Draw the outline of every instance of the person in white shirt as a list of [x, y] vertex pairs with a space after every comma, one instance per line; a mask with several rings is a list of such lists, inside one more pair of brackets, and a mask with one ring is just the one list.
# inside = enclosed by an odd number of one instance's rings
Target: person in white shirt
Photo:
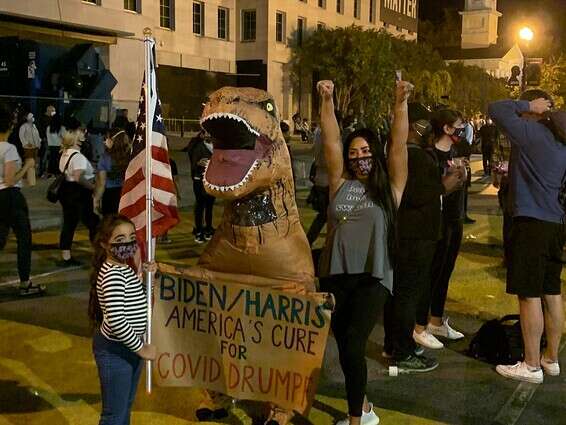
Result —
[[12, 127], [12, 116], [6, 105], [0, 103], [0, 205], [3, 205], [0, 209], [0, 251], [5, 247], [10, 228], [14, 231], [17, 242], [17, 263], [20, 282], [20, 295], [42, 294], [45, 290], [45, 286], [33, 284], [30, 279], [31, 261], [31, 249], [32, 245], [28, 206], [24, 197], [20, 190], [21, 186], [21, 179], [31, 167], [35, 165], [33, 161], [27, 161], [22, 167], [22, 161], [15, 146], [7, 142], [8, 136]]
[[41, 145], [41, 138], [38, 130], [35, 124], [35, 118], [31, 112], [26, 115], [26, 121], [20, 126], [19, 133], [20, 143], [21, 141], [24, 151], [24, 160], [32, 158], [37, 163], [38, 153], [39, 149]]
[[58, 166], [61, 154], [61, 144], [63, 135], [66, 131], [65, 127], [62, 124], [60, 115], [55, 114], [46, 129], [46, 135], [48, 147], [48, 164], [47, 168], [48, 176], [60, 174]]
[[63, 223], [60, 236], [61, 259], [57, 264], [62, 267], [80, 265], [78, 261], [71, 256], [71, 248], [76, 228], [80, 220], [88, 229], [91, 243], [94, 239], [99, 220], [93, 209], [93, 194], [95, 178], [94, 169], [88, 160], [80, 151], [81, 145], [84, 140], [84, 131], [76, 119], [71, 119], [67, 126], [67, 130], [63, 136], [61, 145], [63, 150], [59, 163], [59, 171], [65, 174], [65, 179], [59, 191], [59, 199], [63, 209]]

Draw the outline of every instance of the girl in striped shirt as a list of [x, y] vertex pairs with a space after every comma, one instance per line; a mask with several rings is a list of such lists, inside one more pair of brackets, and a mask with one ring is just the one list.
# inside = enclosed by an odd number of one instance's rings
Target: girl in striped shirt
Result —
[[[132, 222], [126, 217], [114, 214], [106, 217], [102, 223], [94, 243], [94, 253], [89, 306], [89, 316], [95, 328], [95, 334], [93, 340], [93, 351], [99, 374], [102, 396], [102, 410], [99, 425], [129, 425], [131, 407], [134, 400], [141, 370], [142, 359], [153, 360], [156, 355], [156, 347], [142, 342], [146, 327], [147, 309], [145, 299], [145, 291], [140, 279], [132, 267], [137, 251], [135, 228]], [[155, 264], [144, 264], [143, 270], [155, 269]]]

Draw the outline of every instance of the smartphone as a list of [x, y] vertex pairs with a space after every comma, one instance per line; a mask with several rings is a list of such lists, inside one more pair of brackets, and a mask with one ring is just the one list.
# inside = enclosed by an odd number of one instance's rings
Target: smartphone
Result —
[[402, 70], [396, 70], [395, 73], [395, 79], [398, 83], [398, 81], [402, 81]]

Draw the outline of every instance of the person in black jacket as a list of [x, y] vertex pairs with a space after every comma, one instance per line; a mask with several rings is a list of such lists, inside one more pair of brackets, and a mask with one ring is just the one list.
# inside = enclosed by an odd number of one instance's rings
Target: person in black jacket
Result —
[[438, 361], [416, 353], [417, 347], [413, 337], [417, 307], [419, 301], [424, 293], [431, 291], [431, 267], [436, 245], [440, 234], [441, 210], [440, 197], [462, 186], [462, 175], [458, 173], [449, 173], [443, 178], [433, 153], [425, 149], [424, 143], [432, 131], [432, 127], [428, 121], [428, 112], [424, 106], [414, 103], [409, 105], [409, 114], [410, 130], [408, 140], [408, 182], [397, 214], [398, 234], [398, 247], [393, 292], [393, 296], [388, 300], [385, 311], [385, 332], [384, 357], [394, 357], [399, 369], [414, 372], [425, 372], [435, 369], [438, 365]]
[[[215, 198], [206, 193], [203, 183], [203, 176], [207, 163], [212, 155], [213, 145], [205, 137], [204, 131], [201, 131], [191, 140], [187, 149], [191, 165], [191, 174], [193, 181], [193, 187], [196, 201], [195, 206], [195, 226], [193, 232], [196, 242], [200, 244], [211, 239], [214, 232], [213, 223], [213, 209]], [[203, 214], [206, 226], [203, 226]]]

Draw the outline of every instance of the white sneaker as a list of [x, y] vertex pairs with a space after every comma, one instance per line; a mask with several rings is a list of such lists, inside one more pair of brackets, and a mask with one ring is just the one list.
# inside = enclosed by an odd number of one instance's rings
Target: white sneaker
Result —
[[441, 342], [433, 335], [426, 330], [419, 334], [415, 331], [413, 331], [413, 338], [418, 345], [423, 346], [427, 348], [434, 349], [440, 349], [444, 347], [444, 344]]
[[544, 358], [544, 357], [545, 356], [541, 357], [541, 366], [544, 371], [547, 375], [554, 376], [559, 376], [560, 374], [560, 366], [558, 361], [554, 362], [552, 362]]
[[448, 318], [442, 320], [442, 326], [437, 326], [429, 324], [427, 328], [427, 331], [434, 335], [439, 336], [452, 340], [458, 340], [464, 338], [464, 334], [451, 328], [448, 322]]
[[[362, 425], [378, 425], [380, 421], [379, 418], [373, 409], [373, 404], [369, 403], [370, 410], [367, 412], [362, 411], [361, 424]], [[348, 425], [350, 424], [349, 419], [350, 418], [347, 418], [336, 422], [336, 425]]]
[[518, 362], [514, 365], [500, 365], [496, 366], [496, 371], [502, 376], [516, 380], [539, 384], [543, 383], [543, 373], [542, 369], [532, 369], [524, 362]]

